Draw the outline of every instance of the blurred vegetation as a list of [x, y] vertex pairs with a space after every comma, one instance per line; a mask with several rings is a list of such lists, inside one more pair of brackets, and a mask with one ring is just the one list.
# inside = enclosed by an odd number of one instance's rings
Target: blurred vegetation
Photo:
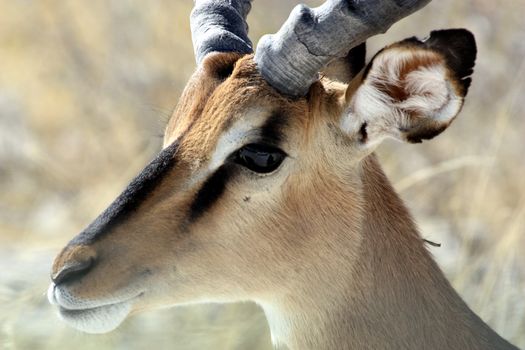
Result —
[[[115, 332], [100, 336], [85, 335], [66, 327], [57, 318], [45, 297], [51, 261], [58, 250], [88, 223], [118, 194], [126, 184], [160, 148], [162, 129], [194, 67], [188, 19], [192, 1], [153, 0], [145, 2], [126, 0], [60, 1], [0, 0], [0, 275], [0, 349], [140, 349], [148, 347], [178, 349], [271, 349], [269, 334], [263, 313], [254, 304], [206, 305], [152, 312], [133, 317]], [[430, 248], [449, 278], [472, 308], [506, 338], [525, 348], [525, 145], [525, 21], [525, 2], [519, 0], [500, 2], [485, 0], [439, 0], [394, 26], [388, 33], [369, 40], [369, 56], [384, 45], [411, 35], [425, 36], [432, 29], [464, 26], [475, 33], [479, 50], [475, 76], [464, 110], [449, 130], [433, 142], [415, 146], [389, 142], [378, 151], [387, 172], [415, 215], [425, 238], [442, 243], [442, 248]], [[262, 34], [276, 31], [296, 1], [256, 0], [249, 21], [254, 44]]]

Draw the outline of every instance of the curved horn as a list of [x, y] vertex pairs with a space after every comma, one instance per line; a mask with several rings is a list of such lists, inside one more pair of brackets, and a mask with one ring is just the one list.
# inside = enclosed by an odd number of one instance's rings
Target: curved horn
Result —
[[426, 5], [431, 0], [328, 0], [319, 7], [311, 9], [303, 5], [296, 6], [287, 20], [277, 33], [263, 36], [258, 44], [255, 57], [260, 72], [267, 82], [282, 93], [294, 97], [304, 96], [312, 83], [318, 79], [318, 71], [333, 59], [345, 56], [349, 50], [363, 42], [369, 37], [386, 31], [392, 24]]
[[211, 52], [228, 52], [253, 53], [252, 44], [247, 34], [248, 28], [245, 20], [247, 15], [251, 8], [251, 0], [195, 0], [195, 4], [190, 17], [190, 24], [196, 61], [199, 64], [206, 55]]

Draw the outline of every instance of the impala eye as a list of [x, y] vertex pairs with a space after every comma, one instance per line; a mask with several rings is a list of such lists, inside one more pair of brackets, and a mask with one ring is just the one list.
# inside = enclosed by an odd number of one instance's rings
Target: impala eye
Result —
[[237, 151], [235, 155], [234, 161], [239, 164], [257, 173], [269, 173], [278, 168], [286, 156], [284, 152], [278, 148], [263, 144], [248, 144]]

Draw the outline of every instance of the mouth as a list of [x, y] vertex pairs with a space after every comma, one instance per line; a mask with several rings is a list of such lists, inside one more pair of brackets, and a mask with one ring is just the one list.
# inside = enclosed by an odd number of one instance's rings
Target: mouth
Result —
[[[133, 303], [138, 298], [144, 294], [140, 293], [133, 297], [118, 301], [107, 302], [100, 304], [93, 302], [88, 303], [84, 302], [79, 303], [81, 305], [72, 305], [69, 295], [64, 296], [60, 295], [65, 293], [52, 284], [48, 290], [47, 296], [50, 303], [57, 306], [59, 317], [70, 326], [76, 329], [87, 333], [98, 334], [110, 332], [118, 327], [126, 318], [132, 310]], [[60, 302], [65, 298], [69, 299], [67, 303]]]

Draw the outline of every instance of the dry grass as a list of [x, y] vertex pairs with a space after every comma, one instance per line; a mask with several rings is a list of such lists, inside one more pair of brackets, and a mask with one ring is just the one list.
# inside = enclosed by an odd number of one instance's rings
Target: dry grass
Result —
[[[205, 349], [270, 349], [268, 330], [262, 313], [254, 304], [199, 306], [149, 313], [131, 318], [116, 332], [102, 336], [88, 336], [67, 328], [58, 321], [44, 297], [52, 257], [63, 244], [99, 213], [158, 149], [163, 125], [194, 66], [188, 23], [191, 1], [110, 1], [71, 2], [52, 0], [39, 2], [1, 1], [0, 21], [0, 303], [0, 349], [143, 349], [153, 340], [158, 348]], [[473, 84], [464, 111], [451, 128], [435, 141], [418, 146], [387, 143], [379, 152], [385, 168], [414, 213], [426, 238], [443, 243], [442, 248], [431, 248], [447, 275], [469, 304], [502, 335], [525, 348], [525, 180], [525, 140], [525, 99], [525, 25], [522, 19], [525, 3], [518, 0], [498, 4], [487, 0], [456, 1], [441, 0], [394, 26], [389, 33], [370, 40], [369, 53], [389, 42], [416, 34], [424, 35], [434, 28], [467, 27], [475, 33], [480, 50]], [[274, 32], [295, 2], [289, 1], [256, 1], [250, 20], [253, 42], [264, 32]]]

